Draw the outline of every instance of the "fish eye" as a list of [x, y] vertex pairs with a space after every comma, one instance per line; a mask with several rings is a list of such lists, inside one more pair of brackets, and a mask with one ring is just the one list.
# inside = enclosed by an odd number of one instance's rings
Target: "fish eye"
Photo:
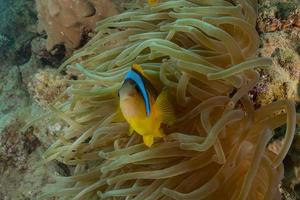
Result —
[[134, 86], [136, 87], [134, 87], [136, 91], [139, 91], [139, 89], [137, 85]]

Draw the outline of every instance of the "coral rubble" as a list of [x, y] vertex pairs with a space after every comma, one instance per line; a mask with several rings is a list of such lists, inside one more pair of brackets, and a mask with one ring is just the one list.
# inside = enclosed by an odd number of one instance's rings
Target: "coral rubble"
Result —
[[40, 106], [45, 107], [54, 101], [57, 97], [59, 95], [67, 88], [67, 84], [63, 76], [59, 75], [55, 70], [47, 69], [45, 69], [35, 74], [32, 80], [29, 82], [28, 87], [30, 93], [33, 98]]
[[23, 132], [20, 130], [24, 125], [24, 116], [15, 115], [13, 119], [9, 121], [1, 132], [0, 137], [0, 200], [14, 200], [37, 199], [37, 198], [41, 191], [42, 186], [46, 183], [50, 181], [50, 174], [55, 171], [59, 171], [55, 163], [43, 168], [36, 168], [37, 164], [40, 160], [42, 151], [41, 143], [38, 138], [34, 134], [34, 129], [30, 128]]

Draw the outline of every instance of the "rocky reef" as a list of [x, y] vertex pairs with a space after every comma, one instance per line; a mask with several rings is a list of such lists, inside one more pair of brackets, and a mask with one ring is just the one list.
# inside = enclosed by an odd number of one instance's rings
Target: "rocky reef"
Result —
[[37, 18], [34, 0], [21, 1], [19, 0], [0, 0], [0, 17], [1, 21], [0, 26], [0, 63], [1, 65], [8, 60], [15, 64], [21, 64], [26, 62], [29, 58], [31, 53], [30, 49], [30, 45], [31, 41], [36, 35], [36, 28]]
[[[54, 162], [47, 167], [37, 168], [41, 159], [42, 153], [60, 133], [66, 127], [59, 123], [48, 125], [49, 118], [45, 117], [33, 126], [23, 129], [27, 121], [33, 117], [47, 112], [47, 109], [52, 102], [59, 97], [68, 85], [68, 80], [76, 79], [76, 75], [69, 71], [62, 74], [57, 74], [57, 68], [72, 52], [85, 44], [93, 35], [93, 30], [98, 21], [119, 12], [120, 1], [98, 0], [84, 1], [78, 0], [74, 1], [44, 0], [0, 0], [0, 79], [0, 185], [6, 185], [0, 188], [0, 200], [12, 200], [35, 199], [40, 193], [45, 184], [51, 181], [50, 175], [58, 171], [61, 174], [68, 174], [70, 169], [60, 163]], [[259, 15], [257, 26], [261, 40], [260, 55], [273, 58], [274, 67], [270, 70], [259, 70], [261, 76], [260, 81], [249, 94], [257, 107], [268, 104], [279, 99], [293, 99], [299, 102], [300, 56], [300, 17], [299, 2], [295, 0], [288, 1], [280, 0], [273, 1], [269, 0], [260, 0]], [[292, 149], [285, 161], [286, 177], [283, 182], [281, 191], [284, 198], [289, 199], [297, 199], [300, 195], [300, 159], [298, 155], [300, 151], [300, 131], [298, 130]], [[273, 141], [269, 148], [276, 152], [281, 146], [281, 134], [285, 127], [278, 131], [278, 138]]]
[[[257, 24], [257, 28], [260, 33], [261, 42], [260, 55], [271, 57], [273, 61], [273, 67], [268, 70], [261, 70], [260, 72], [261, 76], [260, 81], [254, 89], [252, 94], [257, 105], [258, 106], [265, 105], [277, 100], [284, 99], [294, 99], [298, 105], [298, 111], [299, 113], [300, 89], [300, 19], [300, 12], [299, 1], [295, 0], [287, 1], [278, 0], [274, 1], [266, 0], [260, 1], [259, 16]], [[299, 185], [300, 181], [299, 180], [300, 176], [299, 172], [300, 166], [298, 152], [299, 154], [299, 140], [300, 130], [298, 127], [293, 144], [285, 161], [285, 178], [284, 178], [281, 191], [284, 199], [299, 199], [300, 195]], [[282, 144], [282, 136], [285, 130], [285, 125], [277, 130], [276, 135], [276, 139], [270, 144], [269, 148], [276, 150], [281, 148]]]
[[271, 57], [273, 61], [273, 67], [269, 70], [265, 70], [261, 71], [261, 80], [257, 87], [256, 86], [255, 100], [259, 105], [264, 105], [279, 99], [294, 99], [299, 102], [299, 95], [300, 61], [299, 53], [300, 45], [300, 12], [299, 3], [297, 0], [287, 1], [273, 1], [265, 0], [261, 2], [259, 9], [259, 15], [257, 27], [261, 38], [261, 45], [260, 52], [261, 56]]
[[77, 0], [73, 1], [63, 0], [64, 1], [56, 0], [36, 0], [37, 9], [39, 22], [38, 25], [38, 31], [41, 32], [45, 31], [47, 35], [47, 42], [46, 46], [48, 51], [52, 50], [56, 45], [64, 45], [68, 52], [72, 51], [85, 43], [90, 37], [89, 33], [92, 32], [95, 27], [97, 21], [116, 14], [118, 13], [116, 5], [112, 1], [102, 0]]
[[[66, 80], [74, 78], [71, 73], [63, 75], [56, 72], [56, 68], [61, 64], [67, 53], [66, 49], [70, 52], [87, 41], [90, 36], [85, 34], [90, 34], [97, 21], [118, 12], [117, 6], [112, 1], [95, 1], [85, 4], [86, 1], [69, 1], [61, 8], [59, 3], [53, 6], [62, 10], [60, 14], [72, 20], [73, 24], [65, 26], [56, 15], [45, 22], [45, 15], [49, 15], [49, 0], [45, 4], [41, 1], [27, 0], [0, 0], [0, 79], [0, 162], [0, 200], [13, 200], [36, 199], [45, 184], [51, 182], [50, 175], [59, 172], [67, 175], [69, 170], [59, 163], [53, 163], [42, 168], [38, 167], [44, 151], [53, 141], [64, 127], [59, 123], [48, 125], [48, 119], [41, 120], [33, 126], [24, 129], [25, 124], [35, 116], [45, 113], [48, 107], [61, 93], [67, 86]], [[84, 13], [68, 8], [69, 3], [86, 8]], [[66, 36], [61, 39], [50, 33], [54, 31], [60, 33], [66, 30]], [[44, 6], [48, 9], [41, 13], [36, 6]], [[55, 30], [48, 24], [55, 23]], [[95, 13], [87, 14], [88, 8]], [[72, 42], [68, 44], [69, 40], [68, 36], [72, 38]]]

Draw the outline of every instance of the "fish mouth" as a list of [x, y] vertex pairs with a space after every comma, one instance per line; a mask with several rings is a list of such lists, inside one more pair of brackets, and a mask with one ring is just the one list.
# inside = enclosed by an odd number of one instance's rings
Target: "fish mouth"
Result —
[[124, 97], [120, 99], [122, 100], [120, 101], [129, 101], [130, 97]]
[[125, 96], [123, 96], [119, 99], [123, 102], [127, 102], [130, 101], [133, 97], [134, 96], [127, 95]]

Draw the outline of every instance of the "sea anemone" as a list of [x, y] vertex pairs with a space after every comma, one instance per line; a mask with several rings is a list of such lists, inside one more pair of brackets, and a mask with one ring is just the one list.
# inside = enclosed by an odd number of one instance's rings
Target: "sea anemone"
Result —
[[[66, 67], [78, 74], [78, 79], [69, 81], [71, 85], [62, 96], [68, 95], [68, 99], [56, 102], [51, 108], [51, 114], [55, 119], [64, 121], [68, 126], [54, 144], [45, 152], [43, 164], [55, 159], [71, 167], [72, 176], [55, 176], [55, 182], [47, 187], [41, 198], [56, 196], [62, 199], [91, 199], [161, 200], [240, 199], [280, 199], [279, 185], [283, 175], [283, 160], [292, 142], [297, 121], [300, 124], [300, 116], [296, 113], [294, 103], [289, 100], [283, 100], [255, 109], [248, 94], [260, 77], [254, 69], [269, 67], [273, 64], [270, 59], [257, 57], [259, 38], [255, 29], [257, 4], [255, 0], [176, 0], [172, 1], [161, 1], [153, 7], [143, 3], [127, 3], [128, 11], [99, 22], [96, 29], [97, 33], [82, 49], [78, 51], [62, 65], [61, 69]], [[145, 146], [138, 134], [128, 135], [128, 125], [125, 121], [117, 122], [112, 121], [116, 114], [118, 97], [117, 92], [125, 75], [133, 64], [140, 64], [148, 75], [160, 81], [161, 87], [167, 88], [176, 112], [176, 122], [171, 126], [163, 127], [167, 137], [157, 139], [151, 149]], [[266, 148], [274, 133], [274, 129], [287, 123], [284, 141], [277, 155]]]

